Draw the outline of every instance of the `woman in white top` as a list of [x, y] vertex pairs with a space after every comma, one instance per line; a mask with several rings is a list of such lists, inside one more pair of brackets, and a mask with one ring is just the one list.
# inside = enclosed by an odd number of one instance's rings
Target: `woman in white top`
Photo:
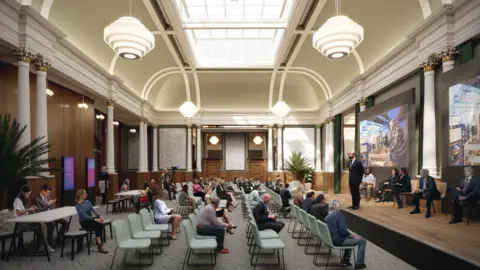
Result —
[[154, 219], [156, 224], [164, 224], [171, 223], [172, 227], [171, 238], [176, 241], [176, 236], [177, 232], [181, 219], [180, 215], [173, 214], [173, 209], [168, 208], [163, 200], [165, 197], [165, 193], [163, 188], [162, 190], [159, 186], [155, 186], [153, 189], [154, 205], [153, 209], [154, 213]]
[[[29, 207], [31, 208], [26, 208], [27, 203], [29, 198], [31, 194], [31, 190], [28, 185], [23, 185], [20, 189], [18, 196], [15, 199], [13, 203], [13, 208], [15, 217], [19, 217], [33, 213], [37, 210], [35, 206]], [[37, 223], [18, 223], [17, 226], [17, 230], [20, 232], [34, 231], [38, 231], [39, 227]], [[47, 231], [46, 224], [42, 223], [40, 228], [42, 229], [44, 237], [44, 241], [47, 241]], [[47, 248], [50, 252], [54, 252], [53, 248], [47, 244]], [[39, 239], [41, 238], [36, 238]]]

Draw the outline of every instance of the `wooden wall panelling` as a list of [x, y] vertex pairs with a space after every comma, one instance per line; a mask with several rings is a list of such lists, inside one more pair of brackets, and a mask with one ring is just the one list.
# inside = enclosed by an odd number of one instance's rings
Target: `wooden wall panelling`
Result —
[[340, 182], [341, 189], [340, 193], [345, 194], [350, 194], [349, 179], [349, 173], [344, 171], [342, 171], [340, 177], [341, 184]]

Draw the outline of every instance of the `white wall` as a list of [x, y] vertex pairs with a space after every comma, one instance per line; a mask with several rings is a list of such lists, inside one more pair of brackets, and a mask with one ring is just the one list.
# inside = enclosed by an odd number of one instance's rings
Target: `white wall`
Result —
[[293, 151], [298, 152], [302, 152], [303, 156], [308, 157], [310, 160], [312, 168], [314, 167], [315, 145], [315, 131], [314, 127], [300, 128], [288, 127], [284, 128], [283, 139], [284, 164], [285, 166], [285, 161], [289, 159]]
[[225, 135], [225, 170], [246, 170], [246, 152], [245, 145], [246, 147], [245, 138], [245, 133], [229, 133]]
[[187, 139], [187, 130], [183, 127], [178, 128], [159, 128], [159, 164], [160, 168], [169, 168], [173, 165], [174, 166], [179, 166], [179, 169], [186, 169], [187, 149], [186, 151]]

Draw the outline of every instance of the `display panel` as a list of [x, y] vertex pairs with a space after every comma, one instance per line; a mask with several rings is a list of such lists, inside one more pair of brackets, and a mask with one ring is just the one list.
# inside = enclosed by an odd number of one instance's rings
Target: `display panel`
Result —
[[388, 110], [383, 113], [372, 116], [360, 122], [360, 146], [361, 160], [364, 167], [402, 167], [408, 165], [408, 105], [406, 104]]
[[93, 158], [87, 158], [87, 184], [89, 188], [91, 187], [95, 187], [95, 159]]
[[448, 161], [448, 166], [476, 166], [480, 165], [480, 134], [479, 130], [480, 124], [480, 75], [476, 77], [449, 87], [449, 132]]
[[74, 157], [72, 157], [64, 156], [63, 158], [62, 156], [63, 176], [63, 190], [73, 190], [74, 188]]

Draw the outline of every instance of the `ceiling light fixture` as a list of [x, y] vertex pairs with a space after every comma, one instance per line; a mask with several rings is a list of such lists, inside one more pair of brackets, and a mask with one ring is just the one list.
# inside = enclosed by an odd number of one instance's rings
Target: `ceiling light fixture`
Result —
[[183, 103], [179, 109], [180, 113], [186, 118], [192, 118], [198, 112], [198, 108], [190, 101], [187, 101]]
[[78, 103], [78, 108], [83, 109], [88, 109], [88, 107], [89, 107], [87, 103], [85, 103], [84, 99], [84, 95], [82, 95], [82, 102], [80, 103]]
[[213, 145], [215, 145], [219, 143], [219, 140], [217, 136], [212, 136], [209, 140], [209, 142]]
[[263, 140], [260, 136], [256, 136], [253, 140], [253, 141], [256, 145], [260, 145], [263, 141]]
[[286, 102], [282, 101], [278, 101], [272, 108], [271, 111], [278, 117], [283, 118], [287, 116], [290, 113], [291, 109]]
[[46, 90], [46, 94], [48, 97], [52, 97], [54, 94], [55, 93], [51, 90], [47, 88]]
[[125, 16], [121, 17], [109, 25], [104, 30], [104, 41], [121, 57], [125, 59], [132, 60], [140, 59], [143, 57], [155, 47], [155, 36], [136, 18], [131, 16], [131, 8], [132, 2], [130, 1], [130, 16]]
[[335, 16], [327, 20], [318, 30], [313, 36], [312, 41], [314, 48], [330, 59], [339, 59], [347, 56], [363, 41], [364, 35], [364, 28], [346, 16], [339, 16], [339, 0], [335, 0]]
[[96, 119], [100, 120], [104, 120], [105, 118], [105, 116], [101, 114], [97, 114], [96, 117]]
[[130, 133], [136, 133], [136, 129], [132, 128], [131, 130], [130, 128]]

